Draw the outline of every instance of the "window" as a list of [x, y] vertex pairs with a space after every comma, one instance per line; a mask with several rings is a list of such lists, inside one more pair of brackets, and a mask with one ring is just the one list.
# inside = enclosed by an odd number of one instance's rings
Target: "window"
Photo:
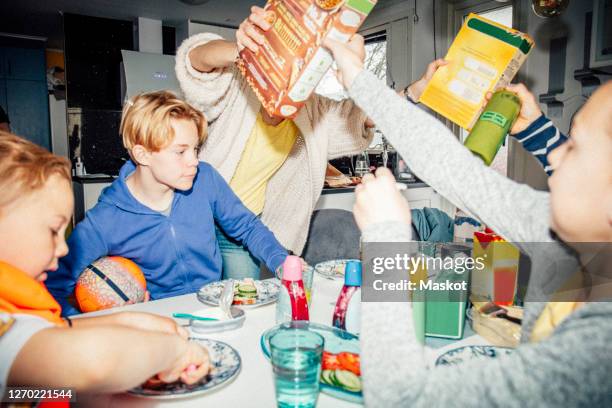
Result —
[[[512, 27], [513, 23], [513, 6], [504, 6], [506, 7], [496, 8], [491, 10], [476, 12], [476, 14], [488, 19], [509, 27]], [[507, 140], [506, 140], [500, 149], [490, 167], [505, 176], [507, 176], [508, 159], [508, 148], [509, 144]], [[461, 141], [464, 142], [469, 133], [465, 129], [461, 129]], [[467, 17], [467, 13], [465, 13], [464, 18]]]
[[[365, 41], [365, 49], [366, 53], [365, 62], [365, 67], [376, 75], [380, 79], [386, 80], [387, 62], [387, 50], [386, 31], [381, 31], [376, 33], [366, 36]], [[316, 93], [332, 99], [339, 100], [349, 98], [343, 87], [338, 81], [335, 74], [336, 65], [335, 64], [331, 68], [325, 75], [315, 90]]]
[[368, 36], [365, 39], [365, 49], [366, 53], [365, 64], [365, 68], [376, 75], [380, 79], [386, 82], [387, 70], [387, 40], [386, 31], [382, 31]]

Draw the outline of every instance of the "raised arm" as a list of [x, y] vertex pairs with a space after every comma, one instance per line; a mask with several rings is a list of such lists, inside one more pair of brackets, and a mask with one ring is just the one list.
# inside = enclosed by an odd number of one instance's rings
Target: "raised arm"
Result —
[[553, 169], [547, 158], [548, 154], [557, 147], [567, 141], [567, 137], [559, 131], [550, 120], [543, 115], [534, 95], [522, 84], [508, 85], [507, 89], [517, 94], [521, 100], [522, 106], [518, 117], [510, 132], [522, 145], [529, 152], [540, 162], [548, 175], [552, 175]]
[[238, 52], [236, 43], [220, 39], [216, 39], [197, 46], [190, 51], [188, 55], [191, 66], [199, 72], [208, 73], [216, 69], [228, 67], [237, 59]]
[[239, 51], [246, 47], [256, 53], [259, 45], [263, 43], [263, 36], [259, 30], [267, 31], [270, 27], [270, 23], [265, 19], [265, 10], [259, 7], [253, 5], [250, 16], [241, 23], [236, 33], [236, 42], [221, 40], [214, 40], [198, 46], [192, 49], [189, 53], [189, 57], [192, 67], [201, 72], [210, 72], [215, 69], [227, 67], [233, 64], [238, 56]]
[[223, 40], [219, 35], [211, 33], [200, 33], [186, 39], [177, 50], [175, 71], [180, 85], [187, 101], [204, 112], [208, 122], [213, 122], [238, 96], [248, 85], [242, 78], [234, 64], [240, 50], [245, 47], [256, 51], [258, 45], [262, 40], [261, 30], [266, 30], [270, 28], [269, 23], [263, 18], [264, 10], [258, 7], [253, 7], [251, 15], [241, 24], [236, 34], [237, 42]]
[[[553, 170], [547, 158], [548, 153], [566, 141], [567, 137], [560, 132], [549, 119], [543, 115], [534, 95], [522, 84], [512, 84], [505, 88], [517, 94], [522, 104], [519, 115], [510, 132], [521, 144], [529, 152], [540, 162], [548, 175], [552, 174]], [[423, 92], [436, 71], [449, 63], [441, 58], [430, 63], [422, 77], [404, 89], [401, 94], [414, 103], [418, 103]], [[487, 96], [487, 102], [490, 97], [490, 92]]]
[[348, 48], [340, 43], [327, 43], [333, 47], [334, 55], [339, 66], [344, 72], [343, 76], [350, 95], [369, 116], [419, 177], [458, 207], [484, 222], [509, 241], [522, 242], [537, 240], [544, 242], [551, 240], [548, 227], [549, 209], [547, 193], [538, 192], [527, 186], [513, 182], [487, 167], [467, 150], [445, 126], [434, 117], [406, 102], [372, 74], [364, 70], [358, 57], [353, 55]]

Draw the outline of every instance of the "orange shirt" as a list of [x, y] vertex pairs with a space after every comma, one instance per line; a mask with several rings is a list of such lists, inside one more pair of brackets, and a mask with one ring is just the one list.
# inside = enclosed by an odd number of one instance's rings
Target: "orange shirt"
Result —
[[57, 325], [65, 325], [65, 321], [60, 317], [61, 311], [61, 307], [48, 291], [43, 283], [37, 281], [22, 271], [4, 262], [0, 261], [0, 312], [5, 312], [11, 314], [29, 314], [41, 317], [48, 321]]

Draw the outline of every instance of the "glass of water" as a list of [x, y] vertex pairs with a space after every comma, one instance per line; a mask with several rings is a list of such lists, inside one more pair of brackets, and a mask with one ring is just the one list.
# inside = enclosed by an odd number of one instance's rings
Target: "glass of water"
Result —
[[308, 408], [315, 407], [319, 392], [319, 385], [321, 370], [321, 359], [324, 346], [324, 339], [320, 334], [305, 329], [293, 328], [288, 328], [280, 330], [270, 338], [271, 359], [274, 373], [277, 404], [278, 408]]

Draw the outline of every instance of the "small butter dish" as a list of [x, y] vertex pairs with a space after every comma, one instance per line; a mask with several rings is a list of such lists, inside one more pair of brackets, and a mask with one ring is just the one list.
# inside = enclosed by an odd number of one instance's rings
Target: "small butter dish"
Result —
[[193, 319], [190, 319], [190, 328], [195, 333], [211, 333], [239, 329], [244, 323], [246, 316], [245, 312], [240, 308], [233, 306], [231, 308], [232, 319], [228, 318], [221, 309], [217, 307], [204, 309], [196, 311], [190, 314], [203, 317], [218, 319], [218, 320], [205, 321]]

